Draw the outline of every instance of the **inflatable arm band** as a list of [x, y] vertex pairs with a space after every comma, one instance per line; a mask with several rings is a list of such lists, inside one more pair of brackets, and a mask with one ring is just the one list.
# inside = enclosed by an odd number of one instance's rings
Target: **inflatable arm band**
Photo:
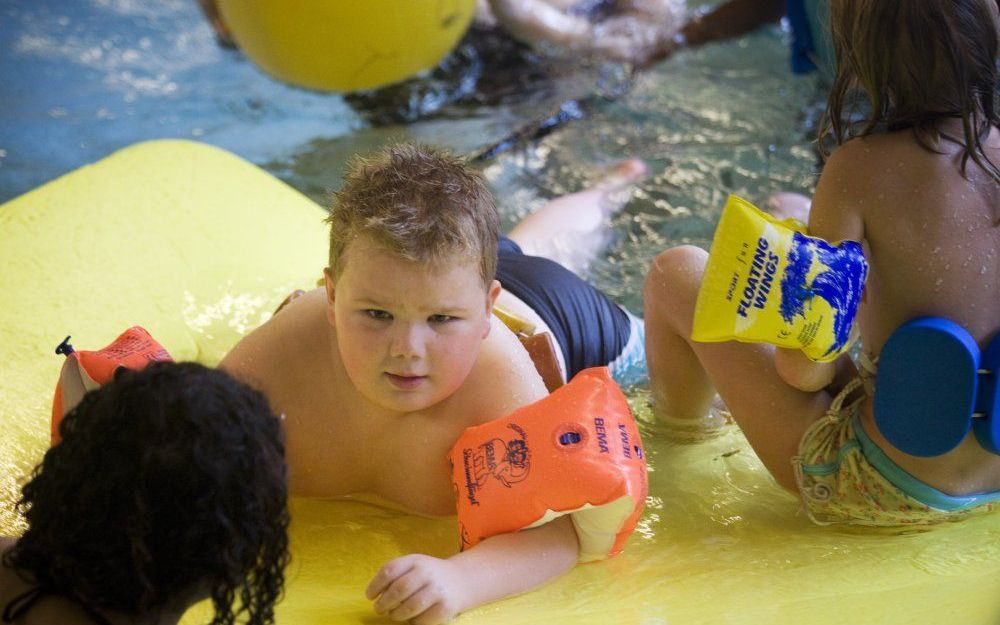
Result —
[[643, 446], [626, 400], [605, 366], [582, 370], [568, 384], [535, 403], [519, 409], [508, 416], [464, 431], [450, 452], [462, 548], [468, 548], [489, 537], [542, 525], [562, 515], [570, 514], [580, 542], [580, 561], [596, 560], [618, 554], [635, 527], [643, 509], [648, 488]]
[[168, 352], [143, 328], [134, 326], [123, 333], [105, 348], [95, 351], [75, 351], [69, 343], [69, 336], [56, 348], [56, 353], [66, 355], [55, 391], [51, 424], [51, 445], [59, 443], [59, 425], [62, 419], [80, 400], [86, 392], [97, 388], [112, 379], [118, 368], [141, 369], [152, 362], [173, 360]]
[[746, 342], [764, 342], [787, 348], [798, 348], [814, 361], [831, 361], [850, 347], [851, 330], [859, 307], [868, 269], [860, 242], [844, 241], [834, 246], [821, 239], [807, 235], [802, 224], [794, 220], [779, 221], [738, 197], [730, 195], [714, 237], [710, 255], [696, 305], [692, 340], [706, 342], [734, 340]]

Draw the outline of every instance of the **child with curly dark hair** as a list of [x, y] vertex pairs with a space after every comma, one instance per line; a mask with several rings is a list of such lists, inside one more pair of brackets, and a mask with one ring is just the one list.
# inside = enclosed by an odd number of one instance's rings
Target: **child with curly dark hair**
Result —
[[250, 625], [274, 623], [274, 605], [281, 594], [288, 557], [286, 472], [281, 427], [263, 395], [220, 371], [192, 363], [153, 363], [141, 371], [120, 370], [113, 381], [85, 396], [60, 424], [61, 443], [48, 450], [22, 491], [18, 507], [27, 520], [28, 530], [17, 540], [0, 538], [0, 602], [3, 623], [142, 623], [173, 624], [193, 603], [209, 597], [214, 605], [213, 625], [234, 624], [238, 615]]

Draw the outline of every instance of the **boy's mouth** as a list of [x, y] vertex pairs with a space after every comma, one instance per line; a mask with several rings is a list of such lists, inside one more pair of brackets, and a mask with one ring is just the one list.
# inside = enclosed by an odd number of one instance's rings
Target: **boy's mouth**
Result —
[[415, 375], [399, 375], [387, 372], [384, 373], [386, 377], [392, 385], [402, 390], [412, 390], [418, 388], [427, 378], [427, 376]]

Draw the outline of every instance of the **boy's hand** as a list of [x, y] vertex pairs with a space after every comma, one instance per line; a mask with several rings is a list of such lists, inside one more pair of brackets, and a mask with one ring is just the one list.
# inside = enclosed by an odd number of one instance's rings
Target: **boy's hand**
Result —
[[367, 598], [374, 601], [374, 611], [379, 614], [386, 614], [395, 621], [411, 620], [416, 625], [434, 625], [449, 621], [465, 608], [466, 592], [464, 581], [455, 562], [420, 554], [412, 554], [394, 559], [382, 567], [373, 578], [365, 592]]
[[459, 613], [487, 603], [536, 588], [568, 570], [578, 561], [579, 547], [575, 528], [569, 516], [562, 516], [542, 526], [490, 537], [480, 543], [445, 560], [421, 554], [413, 554], [394, 559], [381, 568], [366, 588], [366, 596], [375, 601], [374, 608], [377, 613], [384, 614], [397, 621], [409, 620], [416, 625], [436, 625], [452, 619]]

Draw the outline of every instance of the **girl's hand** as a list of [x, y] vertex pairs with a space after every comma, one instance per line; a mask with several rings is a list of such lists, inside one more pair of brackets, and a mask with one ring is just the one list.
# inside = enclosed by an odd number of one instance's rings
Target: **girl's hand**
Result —
[[416, 625], [435, 625], [449, 621], [466, 608], [465, 604], [467, 597], [465, 582], [456, 563], [421, 554], [411, 554], [394, 559], [382, 567], [373, 578], [365, 592], [367, 598], [374, 601], [374, 611], [379, 614], [386, 614], [395, 621], [410, 621]]

